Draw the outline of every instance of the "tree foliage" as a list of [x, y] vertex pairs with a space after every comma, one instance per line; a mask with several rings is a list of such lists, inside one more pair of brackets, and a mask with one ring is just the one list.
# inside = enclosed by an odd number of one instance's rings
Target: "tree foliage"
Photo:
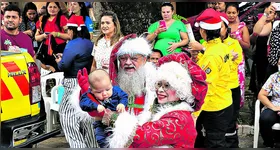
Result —
[[162, 3], [158, 2], [101, 2], [101, 4], [104, 10], [110, 10], [116, 13], [120, 22], [122, 33], [125, 35], [132, 33], [142, 34], [143, 32], [147, 32], [148, 27], [153, 23], [161, 19], [160, 8]]

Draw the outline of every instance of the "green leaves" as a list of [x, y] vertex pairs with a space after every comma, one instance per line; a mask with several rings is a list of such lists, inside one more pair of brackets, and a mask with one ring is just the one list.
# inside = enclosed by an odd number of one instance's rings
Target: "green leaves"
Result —
[[185, 23], [189, 20], [188, 19], [177, 14], [173, 14], [173, 19], [181, 21], [184, 23]]

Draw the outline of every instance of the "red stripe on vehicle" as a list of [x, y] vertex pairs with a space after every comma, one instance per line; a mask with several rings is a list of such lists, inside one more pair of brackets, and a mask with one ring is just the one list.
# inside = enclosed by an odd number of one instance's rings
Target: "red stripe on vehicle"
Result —
[[9, 90], [3, 80], [1, 78], [1, 101], [3, 101], [8, 100], [13, 98]]
[[[21, 91], [23, 95], [24, 96], [29, 94], [29, 83], [27, 79], [24, 75], [19, 75], [17, 76], [13, 76], [13, 78], [17, 84]], [[8, 71], [9, 72], [16, 72], [20, 71], [20, 69], [14, 61], [10, 61], [12, 62], [8, 62], [2, 63], [4, 66]], [[26, 73], [28, 73], [28, 70], [26, 70]]]

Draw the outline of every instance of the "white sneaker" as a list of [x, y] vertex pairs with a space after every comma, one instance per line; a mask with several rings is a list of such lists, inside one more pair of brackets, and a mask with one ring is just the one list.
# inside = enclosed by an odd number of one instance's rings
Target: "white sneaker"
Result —
[[280, 123], [275, 123], [272, 127], [273, 130], [280, 130]]

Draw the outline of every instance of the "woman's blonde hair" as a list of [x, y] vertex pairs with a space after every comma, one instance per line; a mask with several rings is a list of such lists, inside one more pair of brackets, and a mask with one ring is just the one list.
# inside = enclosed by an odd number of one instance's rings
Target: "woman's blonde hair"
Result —
[[[108, 16], [112, 17], [112, 20], [115, 26], [115, 32], [113, 36], [111, 37], [110, 42], [110, 46], [111, 46], [118, 42], [119, 40], [123, 35], [122, 35], [120, 27], [120, 23], [117, 16], [114, 12], [110, 11], [106, 11], [102, 13], [99, 21], [100, 22], [99, 25], [99, 29], [101, 32], [101, 20], [103, 16]], [[97, 39], [95, 43], [96, 46], [98, 42], [98, 41], [104, 37], [105, 35], [104, 33], [100, 32], [100, 34]]]

